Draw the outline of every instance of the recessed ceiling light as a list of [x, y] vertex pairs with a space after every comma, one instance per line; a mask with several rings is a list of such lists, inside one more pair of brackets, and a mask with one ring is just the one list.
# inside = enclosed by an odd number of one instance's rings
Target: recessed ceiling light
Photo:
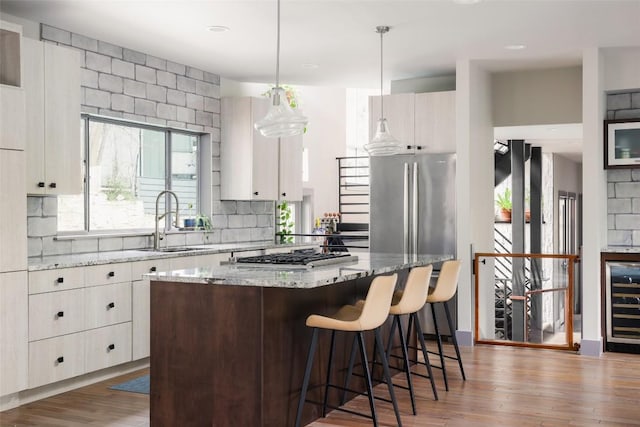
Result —
[[526, 48], [526, 45], [522, 44], [509, 44], [511, 45], [506, 45], [504, 48], [508, 50], [521, 50]]
[[318, 64], [310, 63], [304, 63], [300, 65], [302, 66], [301, 67], [305, 69], [315, 69], [319, 68], [319, 66]]
[[230, 31], [230, 28], [225, 26], [217, 25], [207, 26], [207, 30], [211, 32], [225, 32]]

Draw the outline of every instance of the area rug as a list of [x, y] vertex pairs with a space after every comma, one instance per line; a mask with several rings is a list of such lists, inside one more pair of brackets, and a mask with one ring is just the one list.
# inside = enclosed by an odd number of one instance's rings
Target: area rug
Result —
[[111, 386], [110, 389], [137, 393], [148, 394], [150, 393], [150, 375], [148, 374], [119, 384]]

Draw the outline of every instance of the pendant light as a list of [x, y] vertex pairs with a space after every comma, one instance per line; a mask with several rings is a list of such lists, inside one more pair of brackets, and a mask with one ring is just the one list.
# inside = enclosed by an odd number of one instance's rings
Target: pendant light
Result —
[[276, 79], [275, 86], [271, 91], [271, 101], [269, 109], [265, 117], [255, 122], [254, 126], [263, 136], [276, 138], [281, 137], [295, 136], [303, 133], [309, 120], [298, 111], [291, 108], [287, 99], [285, 91], [279, 84], [279, 67], [280, 45], [280, 0], [277, 0], [277, 44], [276, 67]]
[[394, 138], [389, 129], [387, 121], [384, 117], [383, 100], [383, 35], [389, 31], [391, 27], [385, 26], [376, 26], [376, 32], [380, 34], [381, 59], [380, 74], [380, 118], [378, 121], [375, 135], [369, 143], [364, 145], [365, 149], [370, 156], [384, 156], [397, 154], [401, 151], [402, 146], [398, 140]]

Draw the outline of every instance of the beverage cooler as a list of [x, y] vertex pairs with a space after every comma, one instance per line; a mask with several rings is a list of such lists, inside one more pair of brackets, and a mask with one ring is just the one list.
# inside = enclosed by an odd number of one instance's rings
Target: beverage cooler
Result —
[[605, 306], [603, 311], [605, 315], [604, 323], [605, 333], [605, 350], [632, 353], [640, 353], [640, 254], [602, 253], [602, 260], [603, 286], [604, 296], [603, 301]]

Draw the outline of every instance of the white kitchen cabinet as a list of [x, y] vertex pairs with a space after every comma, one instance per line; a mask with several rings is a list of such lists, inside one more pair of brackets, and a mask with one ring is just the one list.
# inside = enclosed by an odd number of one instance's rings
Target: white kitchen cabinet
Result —
[[[392, 135], [402, 143], [404, 154], [423, 152], [434, 153], [446, 153], [455, 152], [455, 91], [444, 91], [442, 92], [392, 94], [384, 96], [384, 114], [387, 121]], [[380, 96], [370, 97], [369, 109], [370, 113], [370, 138], [373, 138], [380, 115]]]
[[253, 128], [255, 121], [262, 119], [269, 109], [269, 98], [241, 97], [227, 97], [222, 99], [221, 115], [222, 119], [221, 134], [221, 199], [226, 200], [302, 200], [302, 136], [286, 138], [266, 138]]
[[276, 200], [277, 194], [278, 139], [263, 137], [254, 127], [255, 121], [261, 119], [267, 113], [269, 102], [267, 98], [243, 97], [234, 97], [221, 99], [221, 145], [220, 149], [221, 165], [221, 199], [250, 200]]
[[84, 267], [85, 279], [85, 286], [95, 286], [126, 282], [130, 282], [132, 280], [131, 275], [131, 263], [114, 263], [112, 264], [107, 264]]
[[22, 88], [4, 85], [0, 85], [0, 149], [24, 150], [25, 142], [26, 119], [25, 112], [25, 94]]
[[144, 277], [144, 274], [165, 271], [169, 270], [169, 259], [159, 259], [132, 263], [132, 356], [132, 360], [136, 360], [150, 356], [150, 282], [149, 278]]
[[71, 49], [24, 38], [23, 47], [23, 58], [24, 68], [23, 83], [27, 116], [26, 148], [28, 161], [27, 194], [77, 194], [82, 192], [82, 145], [80, 134], [80, 106], [81, 102], [80, 73], [80, 58], [78, 52]]
[[75, 289], [84, 287], [84, 268], [61, 268], [60, 269], [33, 271], [29, 273], [29, 294], [34, 294]]
[[85, 373], [85, 357], [84, 332], [80, 332], [43, 340], [31, 342], [29, 344], [29, 370], [28, 374], [29, 382], [29, 388], [33, 388], [54, 382], [80, 375]]
[[23, 151], [0, 149], [0, 259], [0, 272], [27, 270], [27, 245], [25, 179], [25, 156]]
[[27, 274], [25, 270], [20, 272], [0, 273], [0, 396], [14, 393], [26, 389], [28, 385], [28, 317]]
[[85, 289], [75, 289], [73, 290], [46, 293], [29, 296], [29, 341], [34, 341], [72, 333], [79, 332], [85, 329]]
[[107, 327], [90, 330], [85, 333], [84, 341], [85, 343], [85, 367], [87, 372], [90, 372], [131, 361], [131, 322], [127, 322]]
[[299, 201], [303, 200], [302, 171], [302, 158], [303, 148], [302, 135], [286, 138], [280, 138], [279, 175], [278, 200]]
[[415, 95], [415, 145], [424, 147], [423, 149], [430, 153], [450, 153], [456, 151], [455, 91], [444, 91], [440, 92], [420, 93]]
[[[411, 93], [403, 93], [399, 94], [383, 95], [384, 107], [384, 118], [386, 118], [391, 134], [402, 144], [404, 153], [411, 153], [415, 151], [415, 124], [416, 120], [415, 109], [415, 94]], [[379, 96], [370, 96], [369, 101], [369, 139], [373, 138], [375, 134], [378, 121], [380, 118], [380, 111], [381, 105]]]
[[131, 282], [126, 282], [103, 286], [99, 286], [89, 287], [85, 289], [85, 301], [84, 305], [85, 315], [85, 329], [92, 329], [119, 323], [130, 322], [132, 314], [132, 305]]

